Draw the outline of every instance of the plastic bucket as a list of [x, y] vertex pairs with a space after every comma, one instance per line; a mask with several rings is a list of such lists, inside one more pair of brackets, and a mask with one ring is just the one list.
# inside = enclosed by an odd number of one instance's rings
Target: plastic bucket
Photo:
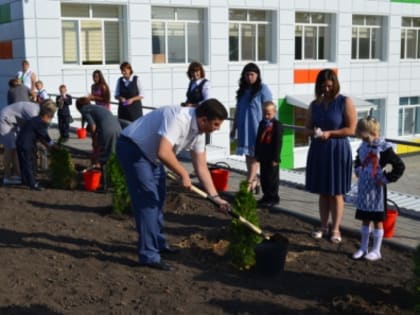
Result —
[[211, 175], [215, 188], [219, 191], [226, 191], [228, 187], [228, 185], [229, 171], [225, 169], [214, 169], [210, 170]]
[[280, 274], [284, 269], [284, 267], [288, 249], [288, 239], [284, 238], [279, 239], [277, 236], [276, 240], [265, 240], [254, 248], [256, 261], [256, 271], [260, 274], [266, 276], [274, 276]]
[[393, 209], [387, 209], [386, 212], [386, 217], [383, 223], [384, 233], [384, 238], [389, 238], [393, 237], [395, 230], [396, 222], [398, 214], [398, 211]]
[[384, 220], [383, 222], [384, 234], [384, 238], [389, 238], [393, 237], [395, 231], [396, 223], [397, 218], [399, 214], [399, 208], [396, 203], [390, 200], [386, 201], [389, 202], [393, 204], [396, 209], [392, 209], [388, 208], [386, 211], [386, 215]]
[[86, 191], [93, 191], [97, 189], [99, 187], [102, 173], [98, 170], [91, 170], [83, 172], [83, 177]]
[[214, 167], [209, 168], [212, 179], [215, 187], [217, 191], [225, 191], [228, 189], [229, 171], [230, 166], [226, 163], [222, 162], [217, 162]]
[[87, 132], [85, 128], [77, 128], [76, 132], [77, 136], [80, 139], [82, 139], [86, 138], [87, 134]]

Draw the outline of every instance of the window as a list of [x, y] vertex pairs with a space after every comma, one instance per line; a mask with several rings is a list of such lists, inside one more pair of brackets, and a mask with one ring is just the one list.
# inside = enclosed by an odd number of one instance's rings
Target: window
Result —
[[0, 5], [0, 24], [7, 23], [11, 22], [11, 7], [10, 3], [8, 3]]
[[271, 51], [273, 50], [271, 44], [273, 42], [272, 38], [271, 13], [267, 11], [257, 10], [249, 10], [231, 9], [229, 12], [229, 61], [268, 61], [272, 60]]
[[401, 38], [401, 59], [420, 59], [420, 18], [414, 18], [402, 17]]
[[295, 60], [325, 60], [330, 59], [331, 37], [329, 23], [330, 25], [330, 16], [322, 13], [302, 13], [298, 12], [295, 16]]
[[204, 63], [204, 42], [203, 11], [200, 9], [188, 8], [152, 7], [152, 43], [153, 63], [189, 63], [192, 61], [198, 61]]
[[354, 15], [352, 19], [352, 45], [351, 49], [352, 59], [367, 60], [380, 59], [382, 51], [382, 18], [377, 16], [370, 16]]
[[104, 64], [119, 64], [121, 59], [122, 44], [120, 38], [120, 13], [120, 7], [116, 6], [108, 5], [70, 4], [63, 3], [61, 6], [62, 30], [63, 60], [63, 64], [99, 65]]
[[412, 136], [420, 133], [420, 96], [416, 96], [412, 97], [400, 97], [399, 111], [398, 134], [400, 136]]

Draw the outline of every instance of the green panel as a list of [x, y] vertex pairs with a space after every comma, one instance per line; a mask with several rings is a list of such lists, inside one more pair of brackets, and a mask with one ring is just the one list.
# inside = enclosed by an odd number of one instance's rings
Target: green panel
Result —
[[[285, 127], [283, 135], [283, 142], [281, 154], [281, 163], [280, 167], [283, 169], [292, 169], [294, 166], [294, 133], [292, 129], [286, 128]], [[286, 103], [285, 99], [279, 99], [278, 102], [279, 107], [278, 114], [279, 112], [280, 121], [285, 124], [293, 124], [294, 120], [294, 116], [293, 107]]]
[[10, 3], [6, 4], [0, 5], [0, 24], [2, 24], [11, 22], [11, 14]]
[[407, 3], [415, 3], [420, 4], [420, 0], [391, 0], [391, 2]]

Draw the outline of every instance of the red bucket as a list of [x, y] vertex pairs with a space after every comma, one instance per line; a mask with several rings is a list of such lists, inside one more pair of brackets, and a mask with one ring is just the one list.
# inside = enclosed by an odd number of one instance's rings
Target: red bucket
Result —
[[97, 189], [99, 187], [101, 178], [101, 171], [97, 170], [91, 170], [83, 172], [83, 177], [86, 191], [93, 191]]
[[218, 169], [211, 169], [210, 171], [213, 182], [216, 189], [216, 190], [221, 191], [226, 191], [228, 187], [228, 185], [229, 171], [225, 169], [220, 169], [216, 168]]
[[396, 223], [397, 218], [399, 214], [399, 209], [395, 202], [388, 200], [388, 202], [390, 202], [394, 205], [396, 209], [387, 209], [385, 219], [383, 223], [384, 233], [384, 238], [389, 238], [393, 237], [395, 231]]
[[79, 139], [83, 139], [86, 138], [87, 134], [87, 132], [85, 128], [77, 128], [76, 133]]

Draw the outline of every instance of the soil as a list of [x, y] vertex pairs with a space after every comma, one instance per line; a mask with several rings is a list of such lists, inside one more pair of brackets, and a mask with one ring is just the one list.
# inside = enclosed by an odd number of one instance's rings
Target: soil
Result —
[[[81, 181], [74, 191], [49, 188], [43, 192], [33, 191], [21, 186], [0, 186], [0, 266], [0, 314], [239, 314], [413, 314], [413, 265], [411, 252], [383, 244], [383, 260], [375, 262], [355, 261], [350, 258], [360, 242], [357, 235], [344, 235], [344, 241], [337, 246], [325, 239], [318, 241], [309, 237], [314, 224], [289, 214], [259, 209], [258, 214], [264, 231], [280, 234], [288, 238], [289, 244], [284, 271], [277, 275], [264, 275], [255, 268], [240, 271], [234, 267], [225, 253], [231, 218], [217, 212], [210, 203], [168, 182], [168, 195], [165, 211], [165, 233], [170, 243], [181, 250], [178, 254], [164, 256], [165, 260], [174, 266], [174, 271], [166, 272], [139, 266], [136, 254], [136, 233], [132, 215], [111, 215], [111, 193], [86, 192]], [[90, 163], [85, 155], [73, 153], [73, 159], [79, 171]], [[45, 174], [40, 174], [45, 186], [50, 185]]]

